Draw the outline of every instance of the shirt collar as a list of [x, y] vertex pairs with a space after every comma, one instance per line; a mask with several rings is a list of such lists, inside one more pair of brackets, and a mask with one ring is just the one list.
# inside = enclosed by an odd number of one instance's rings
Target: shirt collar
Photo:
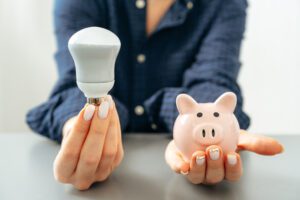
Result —
[[188, 7], [187, 9], [187, 4], [188, 2], [192, 2], [195, 0], [176, 0], [174, 3], [174, 4], [171, 9], [171, 10], [168, 11], [165, 16], [154, 32], [155, 33], [163, 29], [170, 27], [178, 26], [184, 22], [189, 11]]

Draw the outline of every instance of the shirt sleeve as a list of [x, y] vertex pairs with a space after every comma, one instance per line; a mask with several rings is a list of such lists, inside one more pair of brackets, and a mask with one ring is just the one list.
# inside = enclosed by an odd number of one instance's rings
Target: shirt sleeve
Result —
[[234, 0], [222, 1], [222, 3], [216, 17], [213, 22], [202, 44], [199, 48], [195, 61], [191, 67], [186, 70], [183, 76], [183, 82], [181, 87], [165, 88], [158, 91], [152, 96], [144, 102], [145, 108], [149, 115], [151, 121], [166, 130], [171, 132], [173, 128], [174, 122], [178, 115], [175, 101], [178, 94], [182, 93], [186, 93], [192, 96], [197, 102], [213, 102], [223, 93], [229, 91], [234, 92], [237, 96], [238, 101], [235, 113], [242, 129], [248, 129], [250, 122], [250, 118], [242, 111], [243, 100], [240, 88], [237, 83], [237, 78], [240, 67], [239, 56], [241, 43], [245, 28], [246, 11], [247, 5], [246, 1]]
[[[68, 39], [76, 32], [87, 27], [93, 26], [106, 27], [106, 13], [105, 4], [102, 5], [102, 1], [92, 0], [55, 0], [54, 15], [55, 32], [58, 50], [55, 55], [55, 59], [58, 67], [58, 79], [47, 101], [40, 105], [32, 109], [27, 113], [26, 120], [30, 128], [34, 131], [59, 142], [61, 142], [62, 136], [62, 129], [66, 121], [77, 114], [83, 107], [86, 102], [84, 95], [77, 87], [76, 82], [75, 66], [68, 49]], [[118, 99], [114, 98], [120, 118], [122, 130], [124, 130], [128, 121], [128, 110]]]

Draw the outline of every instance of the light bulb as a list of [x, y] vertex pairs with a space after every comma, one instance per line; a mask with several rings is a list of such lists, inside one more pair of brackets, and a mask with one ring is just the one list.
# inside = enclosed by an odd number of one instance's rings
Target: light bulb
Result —
[[73, 58], [75, 64], [77, 84], [79, 88], [84, 94], [87, 98], [87, 103], [99, 103], [101, 98], [107, 95], [112, 88], [114, 84], [114, 74], [115, 62], [120, 49], [121, 44], [119, 38], [115, 34], [110, 31], [103, 28], [97, 27], [90, 27], [81, 30], [75, 33], [70, 39], [68, 45], [69, 50]]

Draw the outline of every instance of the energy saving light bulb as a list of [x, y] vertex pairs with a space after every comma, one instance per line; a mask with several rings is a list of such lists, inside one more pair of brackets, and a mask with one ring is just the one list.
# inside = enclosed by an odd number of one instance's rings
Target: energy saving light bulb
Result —
[[115, 34], [108, 30], [103, 28], [97, 27], [90, 27], [81, 30], [75, 33], [69, 40], [68, 47], [75, 64], [77, 84], [79, 88], [84, 94], [87, 98], [87, 102], [90, 103], [98, 104], [101, 98], [107, 95], [112, 88], [114, 84], [114, 76], [115, 62], [120, 49], [121, 44], [119, 38]]

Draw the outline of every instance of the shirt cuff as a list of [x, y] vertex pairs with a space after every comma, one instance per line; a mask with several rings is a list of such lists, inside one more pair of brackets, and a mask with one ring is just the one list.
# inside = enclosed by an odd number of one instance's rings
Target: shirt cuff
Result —
[[[219, 96], [225, 92], [229, 91], [229, 89], [212, 83], [201, 83], [203, 84], [196, 85], [188, 90], [185, 88], [165, 88], [158, 91], [144, 102], [144, 106], [147, 113], [149, 117], [150, 122], [157, 124], [160, 131], [172, 132], [173, 130], [174, 123], [179, 113], [176, 106], [176, 96], [182, 93], [186, 93], [193, 97], [197, 102], [207, 103], [208, 102], [214, 102]], [[242, 111], [242, 98], [240, 92], [234, 91], [236, 94], [238, 99], [238, 103], [234, 113], [238, 120], [241, 129], [247, 129], [250, 124], [250, 119], [247, 114]]]
[[62, 130], [64, 125], [66, 121], [78, 114], [85, 104], [86, 100], [82, 92], [76, 87], [74, 87], [63, 91], [63, 92], [59, 93], [52, 97], [46, 102], [36, 107], [29, 111], [26, 117], [27, 123], [32, 130], [38, 133], [58, 142], [61, 142], [62, 138]]
[[164, 88], [158, 91], [144, 102], [144, 106], [147, 113], [149, 117], [150, 122], [153, 123], [157, 124], [158, 131], [168, 132], [172, 132], [174, 122], [178, 115], [178, 112], [176, 106], [176, 98], [180, 93], [184, 93], [185, 92], [184, 88]]

